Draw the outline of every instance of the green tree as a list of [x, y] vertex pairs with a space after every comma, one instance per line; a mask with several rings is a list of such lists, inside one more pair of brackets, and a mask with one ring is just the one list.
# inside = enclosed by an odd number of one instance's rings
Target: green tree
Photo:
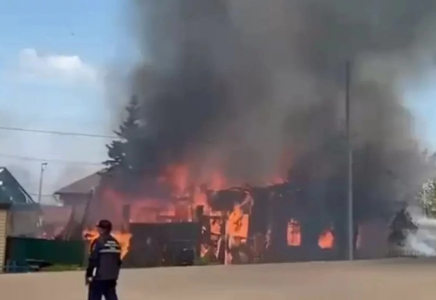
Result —
[[107, 145], [109, 159], [102, 163], [106, 166], [104, 174], [116, 179], [122, 179], [120, 178], [130, 179], [136, 174], [141, 172], [141, 146], [143, 143], [143, 130], [140, 117], [140, 106], [136, 97], [133, 96], [126, 108], [127, 116], [115, 133], [120, 138]]

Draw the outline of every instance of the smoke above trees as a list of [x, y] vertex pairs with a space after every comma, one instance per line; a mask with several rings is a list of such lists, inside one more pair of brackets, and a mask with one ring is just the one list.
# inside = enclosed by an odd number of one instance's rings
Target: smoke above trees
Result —
[[405, 201], [413, 198], [428, 170], [418, 142], [411, 128], [412, 116], [402, 103], [399, 86], [416, 77], [427, 67], [423, 62], [427, 60], [436, 41], [435, 24], [431, 21], [436, 11], [436, 0], [376, 0], [359, 3], [342, 0], [312, 0], [308, 1], [286, 0], [151, 0], [135, 1], [131, 0], [131, 28], [142, 59], [133, 70], [131, 78], [131, 93], [137, 101], [139, 126], [133, 136], [128, 137], [122, 152], [134, 168], [133, 178], [156, 177], [169, 164], [188, 163], [198, 180], [208, 182], [212, 170], [220, 170], [230, 182], [257, 184], [277, 175], [286, 177], [293, 182], [324, 182], [326, 187], [316, 192], [316, 197], [326, 197], [327, 191], [333, 192], [345, 183], [344, 77], [345, 63], [350, 60], [353, 67], [351, 93], [352, 99], [352, 134], [354, 153], [355, 194], [359, 212], [367, 217], [373, 215], [381, 208], [397, 200]]

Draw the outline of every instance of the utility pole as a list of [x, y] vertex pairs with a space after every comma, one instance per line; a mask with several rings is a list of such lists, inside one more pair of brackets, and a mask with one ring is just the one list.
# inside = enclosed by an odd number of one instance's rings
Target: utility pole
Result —
[[42, 163], [41, 164], [40, 177], [39, 186], [38, 199], [38, 203], [41, 204], [42, 191], [43, 181], [44, 172], [46, 167], [48, 163], [46, 162]]
[[348, 260], [351, 261], [354, 259], [354, 227], [353, 204], [353, 153], [351, 137], [350, 110], [350, 92], [351, 70], [351, 62], [347, 60], [346, 65], [345, 76], [346, 74], [345, 83], [345, 97], [346, 126], [347, 148], [347, 164], [348, 168], [347, 175], [347, 196], [348, 238]]

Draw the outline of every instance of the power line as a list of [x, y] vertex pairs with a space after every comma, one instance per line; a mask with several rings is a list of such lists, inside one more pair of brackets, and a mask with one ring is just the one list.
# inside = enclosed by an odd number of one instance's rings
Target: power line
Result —
[[67, 132], [57, 131], [43, 130], [31, 129], [15, 127], [10, 127], [0, 126], [0, 130], [7, 131], [12, 131], [25, 132], [34, 133], [51, 134], [56, 135], [73, 136], [77, 136], [94, 138], [115, 139], [119, 139], [119, 137], [115, 136], [99, 134], [91, 134], [83, 133]]
[[38, 158], [23, 156], [6, 154], [0, 153], [0, 157], [2, 157], [14, 159], [29, 161], [48, 162], [52, 163], [67, 164], [78, 164], [85, 165], [102, 166], [103, 164], [104, 163], [88, 162], [72, 161], [53, 159], [46, 159]]

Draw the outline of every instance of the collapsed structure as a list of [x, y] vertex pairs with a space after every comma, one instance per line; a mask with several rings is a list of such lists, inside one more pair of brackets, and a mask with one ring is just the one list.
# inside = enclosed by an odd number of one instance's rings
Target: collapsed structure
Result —
[[[108, 217], [113, 221], [117, 229], [114, 233], [116, 238], [121, 242], [126, 266], [139, 267], [177, 264], [177, 258], [186, 248], [193, 252], [195, 257], [207, 262], [229, 264], [317, 260], [335, 260], [345, 258], [347, 237], [340, 235], [347, 227], [345, 214], [338, 218], [335, 205], [328, 209], [317, 198], [313, 198], [313, 191], [320, 188], [315, 182], [303, 187], [287, 182], [263, 187], [247, 186], [216, 190], [211, 190], [204, 186], [182, 196], [173, 195], [166, 199], [155, 199], [144, 196], [138, 199], [133, 199], [126, 195], [121, 194], [102, 184], [95, 196], [89, 199], [89, 206], [83, 225], [90, 225], [84, 232], [85, 237], [91, 241], [98, 233], [91, 227], [99, 218]], [[361, 232], [360, 239], [365, 239], [371, 243], [383, 232], [384, 228], [379, 227], [374, 230]], [[360, 246], [358, 239], [359, 230], [356, 222], [354, 246]], [[386, 249], [382, 249], [377, 255], [386, 255]], [[363, 252], [358, 252], [361, 257], [369, 256]], [[383, 244], [378, 244], [377, 248], [383, 248]], [[387, 243], [386, 236], [382, 242]]]

